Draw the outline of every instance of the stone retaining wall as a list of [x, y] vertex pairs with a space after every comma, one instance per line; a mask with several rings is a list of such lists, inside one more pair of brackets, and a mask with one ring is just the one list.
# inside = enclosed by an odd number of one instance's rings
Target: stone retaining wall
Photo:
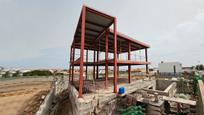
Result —
[[41, 104], [39, 109], [36, 113], [36, 115], [47, 115], [51, 106], [53, 100], [55, 96], [54, 95], [54, 89], [51, 89], [51, 90], [47, 96], [46, 95], [45, 99], [42, 104]]
[[[73, 110], [72, 111], [72, 115], [89, 115], [92, 113], [100, 114], [104, 114], [104, 115], [108, 114], [115, 109], [116, 102], [117, 96], [116, 94], [112, 92], [112, 89], [114, 88], [110, 87], [110, 88], [105, 90], [103, 89], [96, 92], [97, 93], [85, 94], [84, 93], [83, 98], [78, 98], [78, 92], [75, 87], [73, 87], [70, 83], [68, 86], [69, 96]], [[126, 94], [135, 92], [136, 90], [147, 87], [151, 85], [154, 85], [154, 88], [156, 84], [155, 80], [146, 80], [148, 81], [139, 80], [137, 81], [133, 82], [130, 84], [122, 84], [117, 86], [120, 87], [125, 87], [126, 91]], [[101, 112], [102, 111], [104, 112]]]

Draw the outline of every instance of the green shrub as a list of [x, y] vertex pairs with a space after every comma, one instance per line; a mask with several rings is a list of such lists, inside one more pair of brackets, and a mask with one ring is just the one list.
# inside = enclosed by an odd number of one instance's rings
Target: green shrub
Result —
[[49, 76], [53, 75], [50, 71], [46, 70], [35, 70], [31, 71], [23, 73], [23, 76]]

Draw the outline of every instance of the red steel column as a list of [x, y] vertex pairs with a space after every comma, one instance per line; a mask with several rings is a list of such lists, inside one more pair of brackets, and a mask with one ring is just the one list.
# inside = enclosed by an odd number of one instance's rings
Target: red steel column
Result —
[[[87, 72], [88, 68], [87, 63], [86, 66], [86, 81], [88, 77], [87, 74], [88, 76], [88, 70]], [[86, 64], [88, 61], [88, 50], [87, 48], [86, 55]]]
[[108, 32], [110, 31], [106, 30], [106, 50], [105, 59], [106, 61], [105, 72], [106, 70], [105, 75], [105, 88], [107, 88], [108, 76]]
[[[99, 71], [99, 66], [97, 64], [96, 73], [96, 79], [100, 78], [99, 77], [99, 73], [98, 69]], [[97, 49], [97, 63], [99, 60], [99, 51]], [[99, 47], [99, 49], [100, 49], [100, 48]]]
[[[128, 65], [128, 80], [130, 84], [131, 82], [131, 65]], [[131, 45], [129, 41], [128, 44], [128, 60], [131, 60]]]
[[83, 63], [84, 59], [84, 43], [85, 39], [84, 41], [85, 37], [85, 18], [86, 10], [84, 5], [82, 11], [82, 15], [81, 30], [81, 43], [80, 58], [80, 71], [79, 86], [79, 98], [82, 98], [83, 88], [83, 69], [84, 61]]
[[[121, 43], [119, 42], [120, 43], [116, 45], [119, 47], [119, 53], [117, 50], [117, 58], [119, 61], [120, 55], [120, 47]], [[119, 64], [117, 67], [117, 77], [119, 77]]]
[[94, 60], [93, 73], [93, 79], [97, 78], [95, 76], [95, 66], [96, 62], [95, 57], [96, 50], [94, 48]]
[[[148, 62], [148, 61], [147, 48], [145, 50], [145, 61]], [[146, 64], [146, 74], [150, 73], [149, 72], [148, 68], [148, 64]]]
[[72, 61], [71, 63], [72, 59], [72, 46], [70, 49], [70, 57], [69, 70], [69, 83], [71, 80], [71, 69], [72, 65], [71, 67]]
[[117, 93], [117, 34], [116, 31], [117, 33], [116, 28], [116, 18], [114, 18], [114, 93]]
[[75, 46], [74, 44], [72, 51], [73, 49], [72, 54], [72, 84], [74, 80], [73, 81], [74, 73], [74, 65], [75, 53]]
[[[119, 77], [119, 64], [117, 67], [117, 77]], [[119, 60], [119, 52], [117, 55], [117, 59]]]

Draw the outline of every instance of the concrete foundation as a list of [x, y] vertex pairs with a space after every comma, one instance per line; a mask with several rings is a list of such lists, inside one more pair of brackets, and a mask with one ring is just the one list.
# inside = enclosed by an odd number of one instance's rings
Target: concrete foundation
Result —
[[[72, 115], [86, 115], [94, 113], [100, 113], [101, 115], [105, 114], [103, 115], [111, 114], [111, 110], [112, 112], [115, 108], [116, 103], [115, 105], [117, 95], [112, 92], [113, 87], [109, 87], [106, 89], [102, 89], [98, 90], [94, 93], [86, 94], [83, 95], [83, 98], [78, 98], [78, 91], [70, 84], [68, 87], [69, 94], [69, 98], [70, 98], [73, 110], [73, 111]], [[151, 86], [155, 87], [156, 85], [156, 84], [155, 80], [138, 80], [136, 81], [135, 81], [130, 84], [121, 84], [117, 86], [120, 87], [125, 87], [126, 91], [126, 94], [132, 93], [139, 89], [145, 88]]]
[[172, 82], [176, 82], [175, 81], [169, 80], [156, 80], [156, 90], [164, 91]]

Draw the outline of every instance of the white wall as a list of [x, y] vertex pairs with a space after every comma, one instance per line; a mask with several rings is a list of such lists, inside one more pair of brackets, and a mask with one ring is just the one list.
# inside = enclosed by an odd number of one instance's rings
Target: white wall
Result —
[[178, 62], [162, 62], [164, 63], [159, 63], [158, 66], [159, 73], [174, 73], [174, 65], [176, 69], [176, 73], [178, 73], [182, 72], [182, 64]]

